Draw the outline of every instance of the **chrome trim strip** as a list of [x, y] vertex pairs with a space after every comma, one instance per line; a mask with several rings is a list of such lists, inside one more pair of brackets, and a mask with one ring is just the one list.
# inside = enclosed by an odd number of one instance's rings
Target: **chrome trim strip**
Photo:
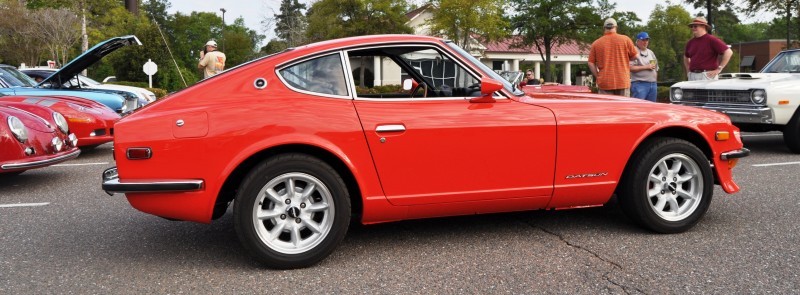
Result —
[[750, 152], [750, 150], [746, 148], [742, 148], [741, 150], [733, 151], [722, 153], [720, 157], [722, 160], [726, 160], [739, 158], [743, 158], [749, 156]]
[[68, 154], [45, 160], [23, 163], [17, 163], [7, 164], [0, 166], [0, 169], [4, 170], [21, 169], [29, 169], [38, 168], [46, 166], [78, 157], [80, 153], [80, 149], [76, 149], [76, 150]]
[[406, 130], [404, 126], [399, 124], [393, 124], [389, 125], [383, 125], [379, 126], [376, 128], [376, 132], [395, 132], [404, 131]]

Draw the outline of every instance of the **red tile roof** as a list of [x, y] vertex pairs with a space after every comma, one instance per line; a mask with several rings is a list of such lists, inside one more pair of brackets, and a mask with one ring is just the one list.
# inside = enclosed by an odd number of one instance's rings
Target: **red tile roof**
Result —
[[406, 17], [410, 20], [414, 19], [414, 18], [420, 14], [425, 10], [431, 6], [431, 4], [426, 4], [414, 10], [410, 11], [407, 14], [406, 12]]
[[[539, 54], [539, 50], [533, 45], [526, 47], [515, 46], [523, 41], [522, 40], [521, 36], [514, 36], [504, 40], [483, 44], [486, 48], [485, 52], [506, 53], [532, 53]], [[554, 45], [551, 51], [551, 54], [573, 55], [588, 55], [589, 51], [589, 44], [585, 45], [583, 49], [580, 47], [578, 42], [574, 41], [563, 44], [558, 44]]]

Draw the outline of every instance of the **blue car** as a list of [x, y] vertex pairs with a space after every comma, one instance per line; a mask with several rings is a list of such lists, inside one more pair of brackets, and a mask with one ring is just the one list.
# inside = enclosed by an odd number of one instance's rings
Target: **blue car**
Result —
[[81, 97], [102, 103], [122, 115], [126, 114], [146, 104], [146, 100], [140, 98], [134, 93], [127, 91], [102, 89], [82, 88], [78, 85], [72, 85], [68, 82], [82, 71], [98, 61], [103, 57], [119, 48], [129, 45], [142, 45], [136, 36], [128, 36], [111, 38], [96, 45], [68, 63], [58, 71], [38, 83], [12, 66], [0, 65], [0, 94], [37, 96], [60, 95]]

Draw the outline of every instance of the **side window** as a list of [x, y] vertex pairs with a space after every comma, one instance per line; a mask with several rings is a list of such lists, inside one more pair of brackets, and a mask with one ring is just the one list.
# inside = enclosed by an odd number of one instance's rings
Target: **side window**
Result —
[[472, 96], [480, 96], [480, 81], [471, 75], [459, 64], [435, 50], [431, 49], [424, 49], [417, 51], [403, 54], [399, 57], [407, 62], [417, 74], [422, 77], [425, 82], [430, 84], [429, 87], [433, 88], [436, 96], [442, 97], [457, 96], [455, 97]]
[[290, 86], [300, 90], [323, 94], [339, 95], [344, 96], [348, 95], [346, 87], [345, 77], [342, 63], [338, 53], [312, 59], [286, 68], [279, 71], [281, 76]]
[[[386, 47], [384, 48], [372, 48], [348, 52], [348, 56], [357, 97], [380, 98], [423, 98], [480, 96], [480, 82], [457, 63], [452, 60], [446, 55], [435, 49], [428, 47]], [[404, 89], [402, 84], [410, 79], [411, 89]]]

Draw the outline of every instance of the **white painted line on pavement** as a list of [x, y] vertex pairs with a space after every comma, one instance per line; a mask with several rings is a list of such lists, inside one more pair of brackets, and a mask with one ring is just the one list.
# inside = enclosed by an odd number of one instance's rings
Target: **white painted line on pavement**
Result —
[[79, 166], [98, 165], [107, 165], [110, 163], [106, 162], [99, 162], [95, 163], [84, 163], [66, 164], [60, 164], [52, 165], [52, 167], [67, 166]]
[[772, 166], [791, 165], [800, 165], [800, 162], [784, 162], [780, 163], [762, 164], [755, 164], [751, 166], [758, 167], [765, 167]]
[[779, 133], [775, 133], [777, 134], [752, 134], [740, 135], [743, 137], [758, 137], [775, 136], [780, 136], [783, 134]]
[[30, 203], [10, 204], [0, 204], [0, 208], [22, 207], [24, 207], [44, 206], [51, 204], [49, 202], [47, 203]]

